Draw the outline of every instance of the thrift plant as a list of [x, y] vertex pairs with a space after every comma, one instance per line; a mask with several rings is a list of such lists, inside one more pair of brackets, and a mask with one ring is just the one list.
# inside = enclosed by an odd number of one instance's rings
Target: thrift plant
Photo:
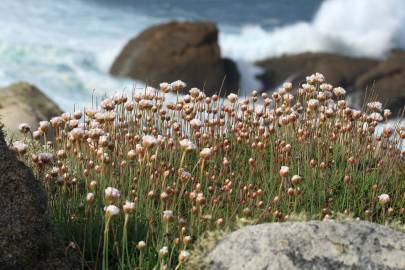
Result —
[[[35, 132], [25, 123], [19, 127], [25, 138], [12, 144], [21, 159], [30, 164], [48, 192], [50, 215], [69, 245], [67, 249], [80, 255], [83, 269], [185, 269], [194, 241], [208, 231], [233, 229], [241, 222], [247, 224], [288, 221], [289, 216], [304, 213], [314, 219], [331, 219], [340, 214], [379, 223], [398, 222], [404, 223], [405, 211], [405, 185], [401, 150], [405, 132], [399, 125], [392, 127], [385, 125], [381, 132], [377, 132], [377, 125], [384, 125], [390, 115], [390, 110], [384, 110], [380, 102], [369, 102], [362, 111], [350, 108], [345, 100], [346, 90], [325, 83], [322, 74], [314, 74], [299, 88], [295, 90], [289, 82], [270, 95], [253, 91], [250, 97], [241, 97], [231, 93], [225, 100], [215, 96], [208, 97], [197, 88], [191, 88], [188, 95], [180, 96], [187, 86], [184, 82], [162, 83], [159, 90], [149, 87], [131, 97], [121, 94], [102, 100], [101, 106], [63, 114], [41, 123]], [[175, 92], [176, 102], [165, 101], [170, 92]]]

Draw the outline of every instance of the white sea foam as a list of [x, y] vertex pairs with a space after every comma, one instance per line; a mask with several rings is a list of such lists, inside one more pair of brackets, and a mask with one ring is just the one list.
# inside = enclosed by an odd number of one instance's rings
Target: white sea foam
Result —
[[322, 3], [311, 22], [300, 22], [268, 31], [257, 25], [248, 25], [244, 27], [237, 33], [221, 33], [220, 42], [222, 50], [226, 56], [249, 61], [253, 61], [284, 54], [307, 52], [331, 52], [354, 56], [380, 57], [393, 48], [405, 48], [405, 0], [328, 0]]

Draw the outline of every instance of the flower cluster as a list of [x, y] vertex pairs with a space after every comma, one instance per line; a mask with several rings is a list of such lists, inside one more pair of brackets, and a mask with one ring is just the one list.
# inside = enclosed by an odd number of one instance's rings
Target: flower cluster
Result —
[[[32, 166], [48, 192], [51, 216], [65, 234], [65, 238], [76, 242], [86, 263], [94, 267], [98, 260], [105, 269], [113, 263], [129, 269], [173, 268], [182, 269], [189, 259], [193, 241], [209, 230], [236, 228], [238, 223], [255, 224], [262, 222], [286, 222], [293, 214], [305, 212], [307, 216], [319, 219], [330, 219], [339, 213], [381, 223], [391, 220], [404, 222], [405, 206], [405, 184], [400, 177], [401, 149], [405, 132], [399, 125], [393, 128], [387, 126], [377, 132], [378, 128], [391, 114], [378, 102], [369, 103], [363, 112], [350, 107], [345, 99], [346, 90], [326, 83], [323, 75], [318, 73], [307, 77], [307, 81], [295, 89], [291, 83], [286, 83], [271, 94], [253, 91], [249, 97], [240, 97], [232, 92], [223, 99], [216, 95], [208, 97], [200, 89], [190, 88], [187, 95], [179, 96], [188, 86], [183, 82], [161, 83], [158, 89], [148, 87], [130, 97], [120, 94], [102, 100], [99, 108], [90, 108], [54, 117], [50, 122], [41, 122], [38, 129], [32, 132], [32, 140], [14, 142], [13, 147], [22, 159]], [[20, 129], [27, 140], [32, 130], [27, 124], [21, 124]], [[49, 133], [55, 134], [55, 142], [49, 143]], [[175, 101], [168, 100], [175, 93]]]

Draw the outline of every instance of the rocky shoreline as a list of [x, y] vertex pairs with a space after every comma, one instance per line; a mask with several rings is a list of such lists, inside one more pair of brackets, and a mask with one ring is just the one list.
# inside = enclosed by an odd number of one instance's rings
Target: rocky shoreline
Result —
[[127, 43], [112, 65], [110, 72], [113, 76], [126, 77], [141, 80], [150, 85], [157, 87], [159, 83], [166, 81], [171, 82], [179, 79], [184, 81], [191, 86], [206, 90], [204, 91], [209, 95], [214, 94], [222, 86], [224, 95], [239, 88], [239, 79], [240, 75], [235, 64], [232, 60], [221, 58], [220, 48], [218, 44], [218, 29], [214, 23], [210, 22], [171, 22], [150, 27], [134, 38]]
[[[219, 94], [224, 97], [230, 93], [239, 91], [240, 85], [241, 72], [233, 60], [222, 57], [218, 41], [218, 29], [214, 22], [171, 22], [153, 26], [145, 30], [127, 43], [115, 60], [110, 69], [111, 75], [118, 77], [126, 77], [143, 81], [149, 85], [157, 87], [160, 82], [171, 82], [179, 79], [185, 81], [189, 88], [197, 87], [203, 90], [208, 95]], [[260, 91], [269, 93], [277, 89], [283, 82], [290, 81], [296, 86], [304, 82], [306, 75], [318, 72], [324, 74], [328, 81], [335, 86], [344, 87], [349, 95], [355, 97], [353, 107], [359, 107], [371, 99], [380, 101], [397, 116], [402, 112], [405, 102], [405, 51], [396, 50], [391, 52], [385, 59], [358, 58], [326, 53], [305, 53], [265, 59], [251, 64], [261, 68], [262, 72], [256, 76], [262, 85]], [[5, 127], [13, 132], [17, 130], [17, 122], [28, 122], [35, 129], [38, 122], [60, 114], [61, 110], [51, 99], [47, 97], [36, 87], [27, 83], [20, 82], [0, 89], [0, 114]]]
[[402, 110], [405, 104], [405, 51], [392, 51], [386, 58], [381, 60], [364, 58], [357, 58], [325, 53], [306, 53], [294, 55], [288, 55], [276, 58], [272, 58], [254, 63], [265, 71], [258, 77], [263, 84], [263, 91], [267, 92], [273, 90], [285, 81], [289, 81], [296, 85], [303, 83], [307, 74], [312, 74], [318, 72], [322, 73], [332, 85], [346, 88], [349, 95], [355, 94], [359, 95], [357, 107], [360, 107], [366, 100], [370, 99], [379, 100], [396, 114]]
[[[170, 82], [179, 79], [187, 82], [190, 87], [197, 87], [205, 90], [208, 96], [217, 93], [221, 87], [220, 95], [225, 96], [232, 92], [238, 92], [240, 79], [240, 72], [232, 60], [222, 58], [218, 42], [218, 30], [215, 24], [211, 22], [171, 22], [150, 27], [129, 41], [112, 65], [110, 73], [114, 76], [127, 77], [141, 80], [153, 86], [164, 81]], [[331, 84], [343, 87], [347, 90], [349, 95], [354, 94], [360, 97], [356, 105], [360, 107], [365, 101], [370, 98], [379, 100], [396, 114], [402, 110], [405, 103], [405, 51], [392, 51], [385, 59], [358, 58], [326, 53], [305, 53], [261, 60], [253, 64], [264, 70], [257, 77], [262, 84], [262, 89], [256, 89], [265, 92], [272, 92], [284, 82], [289, 81], [296, 85], [306, 81], [304, 76], [318, 72], [323, 73]]]

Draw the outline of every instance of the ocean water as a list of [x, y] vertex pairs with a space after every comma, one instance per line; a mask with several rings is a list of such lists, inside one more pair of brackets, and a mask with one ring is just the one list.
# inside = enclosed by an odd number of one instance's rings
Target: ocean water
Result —
[[143, 87], [143, 83], [125, 79], [117, 79], [110, 76], [108, 70], [114, 59], [126, 42], [147, 27], [157, 23], [172, 20], [212, 20], [217, 22], [220, 30], [219, 42], [222, 54], [236, 61], [242, 74], [242, 93], [261, 86], [254, 77], [258, 70], [251, 65], [254, 61], [284, 54], [298, 53], [308, 51], [323, 51], [355, 56], [382, 57], [393, 48], [405, 48], [405, 0], [248, 0], [173, 0], [169, 1], [155, 0], [67, 0], [63, 1], [47, 0], [0, 0], [0, 87], [18, 80], [31, 82], [40, 88], [66, 111], [72, 111], [74, 106], [80, 108], [91, 103], [91, 95], [111, 95], [116, 92], [129, 91]]

